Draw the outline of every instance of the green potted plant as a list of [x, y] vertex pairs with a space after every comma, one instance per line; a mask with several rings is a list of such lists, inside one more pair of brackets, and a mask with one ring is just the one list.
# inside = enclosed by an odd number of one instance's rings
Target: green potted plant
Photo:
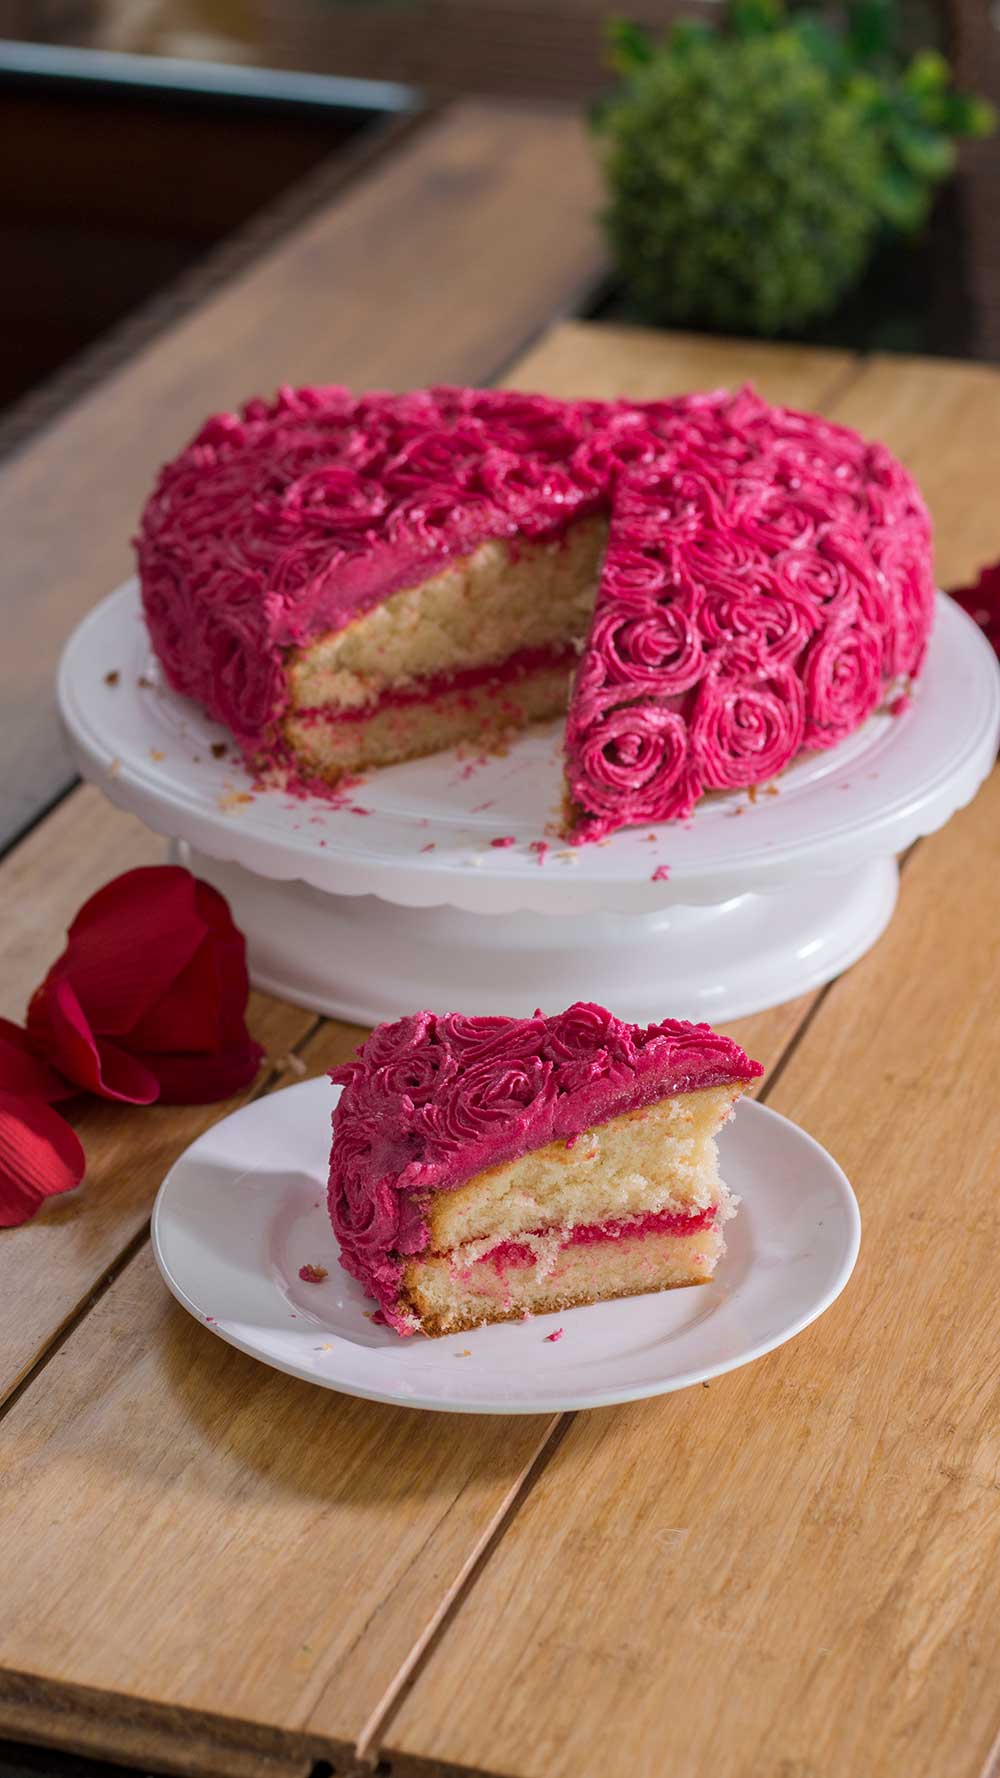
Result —
[[610, 28], [613, 61], [622, 86], [595, 114], [609, 196], [604, 222], [631, 303], [646, 320], [768, 335], [801, 330], [829, 314], [860, 280], [877, 246], [891, 234], [915, 235], [927, 218], [936, 186], [954, 170], [956, 138], [989, 133], [995, 121], [989, 104], [955, 91], [947, 61], [931, 50], [906, 60], [895, 52], [891, 0], [850, 0], [841, 25], [811, 12], [786, 13], [781, 0], [729, 0], [721, 28], [682, 22], [657, 46], [641, 29], [618, 20]]

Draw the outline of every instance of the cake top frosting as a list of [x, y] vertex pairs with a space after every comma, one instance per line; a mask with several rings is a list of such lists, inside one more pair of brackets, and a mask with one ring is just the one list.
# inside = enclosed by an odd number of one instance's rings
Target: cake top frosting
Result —
[[764, 1072], [736, 1043], [704, 1025], [668, 1020], [645, 1027], [624, 1023], [596, 1004], [579, 1002], [558, 1016], [524, 1019], [419, 1013], [377, 1028], [351, 1061], [330, 1075], [344, 1090], [334, 1111], [329, 1207], [344, 1266], [378, 1301], [388, 1321], [403, 1332], [407, 1325], [396, 1309], [405, 1257], [422, 1252], [429, 1237], [420, 1199], [427, 1193], [455, 1188], [480, 1171], [664, 1097], [730, 1082], [748, 1082]]
[[574, 689], [566, 734], [566, 770], [575, 838], [596, 839], [624, 823], [684, 817], [704, 791], [767, 782], [803, 748], [831, 747], [871, 714], [886, 683], [919, 672], [933, 616], [929, 521], [913, 481], [886, 449], [822, 418], [771, 405], [746, 389], [651, 402], [566, 402], [508, 391], [438, 388], [402, 395], [352, 395], [340, 388], [303, 388], [212, 419], [161, 476], [144, 512], [137, 544], [146, 620], [169, 681], [229, 727], [253, 762], [282, 762], [288, 650], [346, 625], [401, 587], [414, 585], [490, 538], [553, 538], [590, 513], [609, 513], [612, 527], [592, 624]]

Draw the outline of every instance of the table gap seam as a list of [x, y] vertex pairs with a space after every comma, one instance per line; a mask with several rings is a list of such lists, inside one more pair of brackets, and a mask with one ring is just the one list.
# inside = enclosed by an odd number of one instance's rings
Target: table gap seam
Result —
[[391, 1770], [381, 1756], [380, 1745], [386, 1731], [422, 1675], [425, 1668], [510, 1526], [526, 1504], [542, 1475], [558, 1451], [577, 1417], [576, 1412], [564, 1412], [559, 1415], [464, 1576], [425, 1637], [388, 1687], [385, 1697], [361, 1730], [355, 1751], [356, 1758], [368, 1771], [374, 1766]]

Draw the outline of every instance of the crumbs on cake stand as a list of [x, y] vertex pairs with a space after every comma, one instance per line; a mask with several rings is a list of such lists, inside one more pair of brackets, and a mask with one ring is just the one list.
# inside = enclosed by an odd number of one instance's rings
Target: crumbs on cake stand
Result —
[[320, 1264], [306, 1263], [299, 1268], [298, 1277], [304, 1282], [318, 1284], [328, 1277], [328, 1269]]
[[509, 835], [492, 838], [489, 843], [492, 849], [504, 849], [516, 845], [516, 836]]
[[670, 880], [670, 867], [666, 864], [659, 864], [653, 872], [650, 879], [653, 882], [665, 882]]
[[556, 1343], [563, 1337], [564, 1331], [564, 1327], [560, 1327], [544, 1337], [546, 1343]]

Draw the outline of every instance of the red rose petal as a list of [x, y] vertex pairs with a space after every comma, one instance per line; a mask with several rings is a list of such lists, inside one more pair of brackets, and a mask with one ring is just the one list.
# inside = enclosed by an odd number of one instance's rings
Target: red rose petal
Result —
[[209, 934], [168, 990], [128, 1032], [129, 1051], [156, 1054], [175, 1052], [214, 1052], [222, 1043], [219, 972], [215, 954], [215, 942]]
[[173, 1055], [145, 1054], [135, 1060], [146, 1065], [159, 1081], [159, 1103], [166, 1105], [210, 1103], [232, 1097], [254, 1079], [264, 1055], [263, 1047], [247, 1037], [242, 1045], [215, 1054]]
[[157, 1100], [159, 1088], [155, 1074], [115, 1044], [94, 1036], [70, 983], [64, 980], [54, 982], [37, 992], [29, 1009], [29, 1027], [39, 1046], [60, 1071], [79, 1086], [101, 1097], [137, 1104], [147, 1104]]
[[0, 1090], [37, 1097], [49, 1102], [71, 1096], [75, 1089], [55, 1072], [35, 1051], [27, 1031], [7, 1020], [0, 1018]]
[[0, 1228], [16, 1227], [32, 1217], [46, 1197], [68, 1191], [80, 1183], [85, 1167], [85, 1156], [79, 1138], [61, 1116], [41, 1100], [0, 1090]]
[[165, 994], [196, 953], [205, 936], [205, 924], [197, 911], [194, 877], [180, 866], [140, 867], [113, 880], [85, 903], [69, 928], [67, 948], [50, 971], [43, 988], [54, 980], [69, 979], [92, 1030], [103, 1036], [124, 1036]]

